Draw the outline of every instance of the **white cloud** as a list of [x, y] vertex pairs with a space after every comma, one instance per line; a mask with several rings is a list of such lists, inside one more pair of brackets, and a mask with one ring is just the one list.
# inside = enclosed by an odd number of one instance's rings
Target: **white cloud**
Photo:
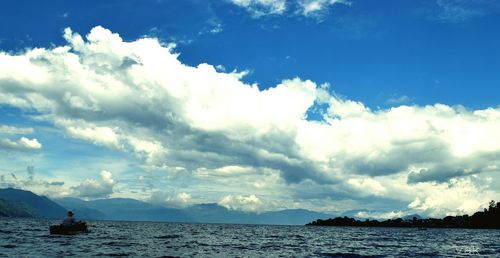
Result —
[[105, 198], [110, 196], [113, 192], [113, 188], [115, 187], [116, 183], [115, 183], [111, 172], [103, 170], [100, 174], [100, 180], [91, 179], [87, 179], [82, 182], [78, 185], [71, 188], [73, 195], [86, 198]]
[[35, 131], [34, 130], [33, 128], [27, 128], [11, 126], [4, 125], [0, 125], [0, 134], [14, 135], [19, 134], [31, 134]]
[[191, 202], [192, 197], [191, 196], [191, 195], [185, 192], [173, 193], [157, 191], [152, 193], [149, 199], [149, 202], [156, 204], [165, 205], [169, 207], [184, 207], [188, 206]]
[[264, 16], [262, 15], [282, 14], [285, 12], [287, 7], [286, 0], [228, 0], [238, 6], [246, 9], [252, 16], [257, 17]]
[[347, 180], [348, 185], [349, 185], [355, 189], [355, 191], [363, 193], [366, 195], [381, 195], [386, 192], [386, 190], [384, 186], [383, 186], [377, 181], [371, 178], [352, 178]]
[[309, 17], [318, 18], [327, 13], [330, 7], [336, 4], [341, 4], [350, 5], [350, 2], [343, 0], [227, 0], [232, 3], [247, 10], [254, 18], [270, 15], [284, 15], [288, 10], [293, 9], [295, 10], [293, 14]]
[[416, 198], [407, 206], [410, 208], [431, 216], [437, 217], [445, 215], [455, 215], [472, 214], [488, 204], [487, 200], [498, 199], [499, 194], [488, 189], [487, 186], [492, 183], [485, 180], [472, 177], [465, 179], [452, 179], [449, 183], [437, 184], [424, 183], [414, 187]]
[[[6, 138], [2, 139], [0, 138], [0, 149], [11, 151], [31, 151], [38, 150], [42, 148], [42, 144], [35, 138], [30, 139], [24, 136], [20, 136], [17, 140]], [[28, 128], [18, 127], [14, 126], [0, 125], [0, 137], [12, 137], [14, 135], [22, 135], [35, 133], [33, 128]]]
[[409, 215], [408, 212], [400, 211], [379, 212], [372, 212], [360, 211], [355, 214], [355, 216], [359, 218], [374, 219], [385, 220], [390, 219], [401, 218], [406, 215]]
[[411, 98], [407, 96], [404, 95], [400, 96], [394, 96], [390, 98], [386, 101], [387, 104], [392, 105], [398, 105], [407, 104], [412, 101], [412, 98]]
[[228, 195], [224, 197], [220, 200], [219, 205], [220, 205], [228, 209], [235, 210], [250, 211], [254, 212], [257, 211], [261, 211], [264, 205], [264, 204], [257, 196], [252, 194], [252, 195], [247, 196], [237, 195]]
[[38, 142], [38, 140], [34, 138], [33, 139], [29, 139], [25, 137], [21, 137], [18, 142], [18, 143], [22, 148], [29, 149], [39, 149], [43, 146]]
[[198, 33], [199, 35], [210, 34], [217, 34], [222, 32], [223, 31], [223, 27], [222, 23], [212, 23], [214, 24], [210, 24], [210, 27], [206, 27]]
[[[500, 108], [473, 110], [439, 104], [424, 106], [399, 106], [388, 109], [372, 110], [361, 102], [347, 99], [330, 93], [327, 86], [298, 78], [284, 80], [276, 86], [261, 91], [257, 85], [246, 84], [241, 81], [242, 74], [235, 72], [227, 73], [206, 63], [193, 67], [181, 63], [171, 44], [166, 46], [155, 39], [145, 38], [125, 43], [119, 35], [97, 26], [84, 38], [66, 28], [64, 38], [69, 41], [67, 45], [50, 49], [34, 49], [18, 54], [0, 53], [0, 104], [37, 111], [40, 115], [36, 118], [51, 122], [69, 136], [120, 151], [134, 153], [150, 170], [179, 171], [199, 176], [252, 174], [255, 178], [251, 184], [260, 189], [272, 189], [271, 181], [262, 180], [263, 171], [276, 171], [287, 184], [295, 184], [308, 180], [324, 184], [339, 184], [348, 196], [374, 196], [412, 202], [417, 195], [414, 191], [424, 184], [437, 188], [454, 178], [482, 177], [486, 173], [498, 173], [500, 162], [497, 157], [500, 152]], [[81, 184], [82, 195], [91, 194], [84, 189], [101, 189], [101, 195], [112, 194], [96, 180], [89, 180]], [[307, 121], [307, 111], [316, 108], [323, 114], [323, 121]], [[26, 139], [15, 143], [36, 148], [38, 141]], [[478, 201], [490, 196], [479, 190], [475, 192]], [[227, 203], [247, 200], [236, 196], [228, 197]], [[419, 194], [421, 201], [428, 197]], [[391, 187], [392, 183], [403, 187]]]
[[297, 0], [297, 1], [299, 7], [297, 11], [300, 14], [307, 17], [318, 17], [318, 16], [323, 14], [327, 11], [330, 6], [337, 4], [341, 4], [350, 5], [350, 2], [348, 2], [344, 0]]
[[0, 141], [0, 148], [7, 150], [25, 151], [29, 151], [38, 150], [42, 148], [42, 144], [36, 139], [35, 138], [31, 139], [24, 137], [22, 137], [17, 140], [15, 140], [5, 139]]
[[217, 34], [222, 32], [223, 30], [224, 25], [220, 19], [219, 19], [215, 16], [213, 16], [205, 21], [205, 25], [206, 24], [202, 30], [198, 32], [199, 35], [208, 34]]
[[86, 140], [94, 143], [95, 144], [100, 144], [109, 147], [119, 148], [119, 141], [117, 135], [112, 128], [107, 127], [103, 126], [102, 127], [96, 126], [86, 125], [83, 127], [74, 126], [72, 121], [66, 128], [67, 133], [72, 137], [79, 139]]

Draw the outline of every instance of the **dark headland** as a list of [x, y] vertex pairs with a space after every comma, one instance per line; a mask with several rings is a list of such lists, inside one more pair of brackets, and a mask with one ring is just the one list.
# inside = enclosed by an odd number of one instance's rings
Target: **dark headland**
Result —
[[307, 226], [343, 226], [366, 227], [405, 227], [428, 228], [466, 228], [489, 229], [500, 229], [500, 202], [496, 203], [491, 201], [488, 209], [474, 213], [472, 216], [467, 215], [459, 216], [447, 216], [441, 219], [430, 218], [424, 219], [418, 219], [415, 217], [409, 220], [404, 220], [400, 218], [394, 219], [389, 219], [384, 221], [372, 220], [368, 220], [360, 221], [353, 218], [345, 217], [338, 217], [324, 220], [320, 219], [307, 224]]

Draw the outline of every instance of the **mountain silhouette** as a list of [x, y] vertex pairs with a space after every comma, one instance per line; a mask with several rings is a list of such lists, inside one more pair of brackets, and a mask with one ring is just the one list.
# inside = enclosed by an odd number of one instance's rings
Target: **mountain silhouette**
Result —
[[197, 204], [182, 208], [170, 207], [148, 203], [143, 201], [127, 198], [112, 198], [86, 201], [78, 198], [69, 197], [50, 200], [46, 197], [36, 195], [32, 192], [9, 188], [11, 189], [0, 189], [0, 216], [21, 217], [62, 218], [68, 209], [73, 211], [78, 219], [87, 220], [110, 220], [133, 221], [156, 221], [198, 223], [223, 223], [246, 224], [271, 224], [294, 225], [302, 225], [316, 218], [328, 218], [332, 215], [303, 209], [295, 209], [264, 212], [260, 213], [249, 211], [232, 210], [214, 203]]
[[24, 215], [18, 217], [30, 217], [53, 218], [60, 218], [65, 216], [67, 210], [58, 204], [43, 196], [39, 196], [29, 191], [10, 188], [5, 189], [0, 189], [0, 199], [2, 199], [4, 206], [0, 206], [0, 214], [13, 215], [11, 214]]

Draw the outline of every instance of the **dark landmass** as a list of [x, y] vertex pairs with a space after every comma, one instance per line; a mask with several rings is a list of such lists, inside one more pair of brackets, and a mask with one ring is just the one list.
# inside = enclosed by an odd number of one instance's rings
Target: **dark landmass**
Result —
[[423, 219], [422, 218], [420, 215], [416, 214], [411, 214], [413, 215], [408, 215], [401, 218], [404, 220], [413, 220], [413, 218], [419, 219]]
[[66, 209], [44, 196], [39, 196], [29, 191], [20, 190], [18, 189], [8, 188], [6, 189], [0, 189], [0, 198], [2, 201], [0, 205], [0, 217], [30, 217], [53, 218], [59, 218], [64, 217], [67, 211]]
[[496, 203], [491, 201], [488, 209], [484, 209], [484, 211], [476, 212], [471, 216], [467, 215], [459, 216], [447, 216], [442, 219], [433, 219], [435, 218], [421, 219], [417, 218], [416, 216], [409, 220], [405, 220], [401, 218], [395, 219], [389, 219], [384, 221], [372, 220], [359, 221], [353, 218], [345, 217], [339, 217], [332, 219], [331, 218], [326, 220], [319, 219], [313, 222], [306, 224], [308, 226], [344, 226], [367, 227], [406, 227], [429, 228], [470, 228], [493, 229], [500, 229], [500, 202]]
[[21, 203], [8, 201], [3, 199], [0, 199], [0, 217], [33, 217], [32, 210], [27, 206]]

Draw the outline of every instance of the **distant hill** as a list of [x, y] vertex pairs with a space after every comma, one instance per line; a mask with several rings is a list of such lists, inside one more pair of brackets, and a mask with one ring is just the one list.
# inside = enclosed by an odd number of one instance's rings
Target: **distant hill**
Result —
[[278, 211], [273, 211], [260, 213], [230, 210], [215, 203], [211, 203], [209, 204], [202, 204], [194, 205], [185, 209], [194, 220], [193, 222], [206, 223], [225, 223], [248, 224], [265, 224], [288, 225], [302, 225], [316, 218], [328, 218], [332, 215], [307, 210], [301, 209], [290, 209]]
[[162, 221], [177, 222], [200, 223], [224, 223], [247, 224], [273, 224], [302, 225], [315, 218], [327, 218], [332, 215], [305, 210], [286, 210], [260, 213], [230, 210], [215, 203], [200, 204], [194, 205], [184, 208], [174, 208], [155, 205], [134, 199], [120, 198], [103, 199], [90, 201], [86, 201], [76, 198], [64, 198], [53, 200], [70, 210], [74, 211], [78, 219], [91, 219], [114, 220], [137, 221]]
[[53, 218], [64, 218], [67, 211], [66, 209], [44, 196], [39, 196], [29, 191], [10, 188], [5, 189], [0, 189], [0, 199], [2, 199], [0, 206], [0, 216], [30, 217]]
[[246, 224], [255, 224], [255, 217], [251, 215], [258, 215], [256, 214], [252, 214], [247, 212], [230, 210], [226, 208], [215, 203], [208, 203], [202, 204], [193, 205], [184, 209], [188, 213], [192, 219], [192, 222], [205, 223], [223, 223]]
[[110, 199], [104, 199], [89, 201], [87, 203], [91, 208], [96, 209], [104, 213], [107, 219], [117, 220], [138, 221], [160, 221], [183, 222], [189, 222], [190, 220], [189, 216], [179, 209], [164, 207], [133, 199], [127, 198], [112, 198]]
[[29, 191], [7, 188], [9, 189], [0, 189], [0, 217], [20, 217], [63, 218], [68, 210], [74, 211], [76, 219], [109, 220], [138, 221], [158, 221], [200, 223], [224, 223], [247, 224], [269, 224], [302, 225], [313, 219], [331, 217], [331, 215], [302, 209], [285, 210], [259, 213], [233, 210], [228, 209], [215, 203], [199, 204], [183, 208], [175, 208], [156, 205], [134, 199], [124, 198], [115, 198], [87, 201], [77, 198], [63, 198], [51, 200], [46, 197], [37, 195]]
[[77, 219], [83, 219], [102, 220], [106, 219], [106, 214], [105, 214], [97, 209], [89, 207], [88, 202], [78, 198], [66, 197], [67, 198], [54, 199], [54, 201], [63, 207], [77, 214]]
[[33, 217], [32, 210], [28, 207], [27, 206], [20, 203], [11, 202], [3, 199], [0, 199], [0, 217]]
[[66, 208], [73, 211], [79, 219], [112, 220], [137, 221], [160, 221], [183, 222], [189, 222], [190, 218], [186, 213], [179, 209], [170, 208], [154, 205], [134, 199], [124, 198], [117, 198], [103, 199], [88, 201], [76, 198], [62, 198], [53, 200]]

